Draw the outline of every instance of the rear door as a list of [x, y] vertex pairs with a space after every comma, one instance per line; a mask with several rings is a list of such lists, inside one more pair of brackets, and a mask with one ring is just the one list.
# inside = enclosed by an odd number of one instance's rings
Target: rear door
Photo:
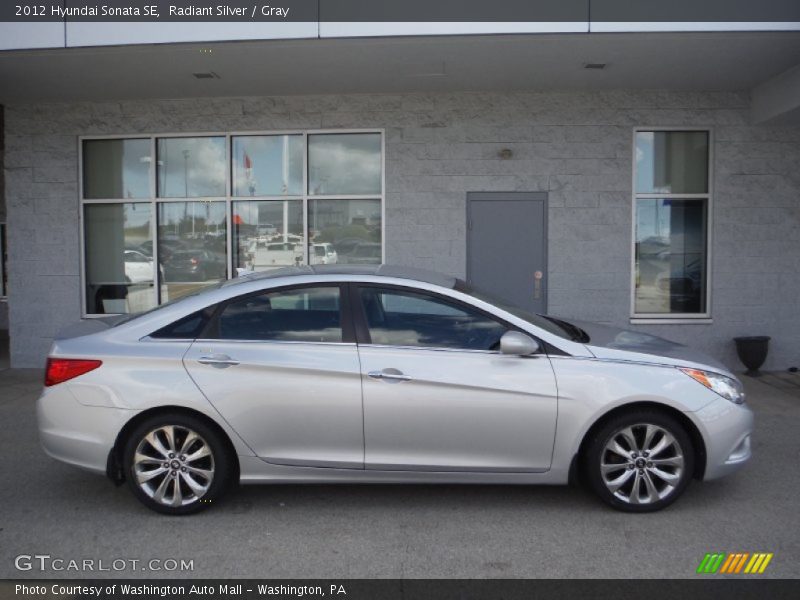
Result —
[[184, 359], [187, 370], [209, 400], [259, 457], [273, 464], [363, 469], [363, 421], [359, 361], [346, 299], [339, 284], [314, 284], [267, 291], [240, 297], [220, 306], [206, 334], [192, 344]]

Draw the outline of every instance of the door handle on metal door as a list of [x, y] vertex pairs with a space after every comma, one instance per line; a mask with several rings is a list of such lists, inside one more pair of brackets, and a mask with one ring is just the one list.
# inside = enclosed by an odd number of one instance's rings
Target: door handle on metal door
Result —
[[209, 356], [202, 356], [197, 360], [201, 364], [205, 364], [221, 368], [238, 365], [240, 362], [224, 354], [213, 354]]
[[409, 381], [413, 378], [404, 374], [399, 370], [392, 368], [388, 368], [381, 371], [371, 371], [367, 373], [370, 378], [384, 380], [390, 383], [398, 383], [404, 381]]

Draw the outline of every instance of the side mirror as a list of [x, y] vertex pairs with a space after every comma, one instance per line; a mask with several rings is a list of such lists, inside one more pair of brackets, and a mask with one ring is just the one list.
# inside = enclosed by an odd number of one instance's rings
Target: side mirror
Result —
[[538, 343], [531, 337], [523, 333], [516, 331], [508, 331], [500, 338], [500, 350], [502, 354], [522, 356], [529, 356], [539, 351], [540, 347]]

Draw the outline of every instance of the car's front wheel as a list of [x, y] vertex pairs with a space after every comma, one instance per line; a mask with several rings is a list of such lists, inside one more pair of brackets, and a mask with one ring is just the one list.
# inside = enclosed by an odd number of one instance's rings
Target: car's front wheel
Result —
[[674, 502], [683, 492], [691, 480], [694, 469], [694, 451], [690, 437], [681, 423], [668, 414], [655, 410], [644, 409], [628, 412], [614, 417], [594, 432], [588, 443], [584, 457], [584, 472], [590, 486], [599, 497], [613, 507], [627, 512], [647, 512], [659, 510]]
[[179, 515], [194, 513], [207, 507], [221, 496], [228, 486], [233, 471], [230, 454], [220, 434], [200, 419], [189, 415], [177, 413], [157, 415], [140, 423], [129, 435], [124, 449], [123, 458], [128, 483], [135, 496], [150, 509], [166, 514]]

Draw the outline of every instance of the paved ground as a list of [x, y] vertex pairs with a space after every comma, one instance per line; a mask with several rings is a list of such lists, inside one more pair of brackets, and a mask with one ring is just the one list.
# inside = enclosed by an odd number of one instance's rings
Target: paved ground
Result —
[[189, 518], [165, 518], [142, 508], [124, 488], [116, 488], [103, 478], [81, 472], [47, 458], [37, 445], [33, 404], [41, 385], [39, 372], [3, 370], [0, 379], [0, 577], [37, 576], [79, 576], [74, 573], [20, 573], [14, 569], [14, 557], [20, 554], [45, 554], [70, 559], [111, 559], [193, 558], [196, 577], [691, 577], [705, 552], [763, 551], [776, 553], [766, 575], [777, 577], [800, 577], [800, 441], [800, 396], [745, 378], [757, 419], [754, 462], [736, 476], [716, 482], [692, 485], [678, 504], [658, 514], [631, 516], [609, 510], [576, 488], [417, 486], [287, 486], [243, 488], [214, 510]]

